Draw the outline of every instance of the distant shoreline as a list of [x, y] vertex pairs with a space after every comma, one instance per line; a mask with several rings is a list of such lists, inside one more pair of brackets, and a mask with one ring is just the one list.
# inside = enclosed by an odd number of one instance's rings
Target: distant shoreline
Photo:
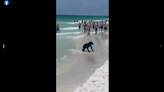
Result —
[[108, 16], [104, 16], [100, 15], [102, 16], [96, 15], [55, 15], [58, 16], [91, 16], [104, 17], [109, 17], [109, 14]]

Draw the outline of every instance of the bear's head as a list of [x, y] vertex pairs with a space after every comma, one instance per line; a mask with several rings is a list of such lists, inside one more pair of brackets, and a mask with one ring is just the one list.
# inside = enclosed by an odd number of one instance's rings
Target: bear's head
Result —
[[93, 42], [92, 41], [88, 43], [92, 44], [90, 45], [93, 45]]

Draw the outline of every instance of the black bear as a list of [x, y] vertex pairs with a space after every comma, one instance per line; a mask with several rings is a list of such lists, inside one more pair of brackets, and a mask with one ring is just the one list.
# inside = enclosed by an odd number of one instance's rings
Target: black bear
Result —
[[91, 44], [92, 46], [93, 44], [93, 42], [88, 42], [90, 43], [84, 44], [82, 51], [84, 52], [84, 51], [87, 47], [88, 52], [90, 52], [88, 48], [91, 47], [92, 51], [93, 51]]

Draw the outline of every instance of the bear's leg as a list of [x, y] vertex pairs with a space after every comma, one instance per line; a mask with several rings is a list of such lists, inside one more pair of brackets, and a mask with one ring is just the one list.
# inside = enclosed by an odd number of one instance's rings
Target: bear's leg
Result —
[[90, 52], [88, 48], [87, 46], [88, 53], [89, 52]]
[[82, 51], [84, 52], [85, 48], [83, 47]]

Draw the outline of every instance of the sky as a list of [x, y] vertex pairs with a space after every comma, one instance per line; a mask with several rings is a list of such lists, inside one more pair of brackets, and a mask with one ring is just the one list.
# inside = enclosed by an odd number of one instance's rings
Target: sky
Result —
[[56, 14], [59, 15], [87, 15], [102, 16], [108, 16], [109, 14], [109, 0], [56, 0]]

